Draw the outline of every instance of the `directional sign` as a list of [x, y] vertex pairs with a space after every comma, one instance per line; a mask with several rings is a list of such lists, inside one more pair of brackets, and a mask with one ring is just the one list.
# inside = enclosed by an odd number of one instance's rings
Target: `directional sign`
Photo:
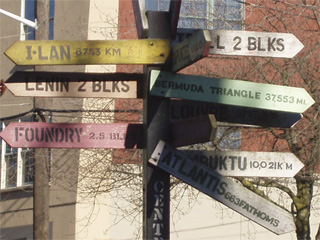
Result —
[[162, 71], [154, 70], [151, 73], [150, 94], [156, 96], [161, 96], [171, 98], [180, 98], [190, 100], [194, 100], [239, 106], [279, 111], [302, 113], [312, 105], [314, 101], [304, 88], [300, 88], [283, 86], [250, 82], [249, 81], [225, 79], [212, 78], [197, 76], [177, 74]]
[[178, 147], [179, 146], [184, 146], [189, 145], [206, 142], [214, 140], [216, 134], [217, 128], [217, 124], [214, 115], [206, 115], [198, 117], [187, 119], [179, 121], [171, 122], [171, 145]]
[[151, 39], [140, 39], [138, 40], [114, 40], [68, 41], [19, 41], [14, 43], [5, 53], [15, 64], [20, 65], [78, 65], [101, 64], [163, 64], [166, 60], [170, 52], [170, 40]]
[[[15, 122], [10, 124], [0, 133], [0, 137], [7, 142], [9, 146], [14, 147], [45, 148], [110, 148], [121, 149], [142, 148], [142, 124], [115, 123], [111, 124], [97, 124], [75, 123], [53, 123], [31, 122]], [[175, 146], [181, 146], [211, 141], [215, 137], [216, 127], [214, 116], [204, 116], [188, 120], [184, 120], [184, 123], [175, 122], [171, 124], [171, 137]], [[179, 135], [185, 139], [178, 139]], [[194, 132], [195, 125], [198, 129]]]
[[206, 194], [257, 223], [273, 232], [277, 234], [284, 234], [295, 230], [295, 225], [292, 215], [287, 211], [279, 207], [249, 190], [230, 179], [219, 174], [215, 171], [197, 162], [190, 160], [187, 156], [168, 145], [160, 140], [148, 162], [157, 166]]
[[293, 34], [287, 33], [262, 32], [242, 31], [215, 30], [213, 30], [215, 31], [211, 31], [212, 45], [211, 44], [210, 54], [234, 55], [243, 56], [275, 57], [278, 58], [293, 58], [304, 46]]
[[220, 174], [226, 176], [260, 177], [292, 177], [302, 169], [304, 165], [294, 154], [281, 152], [259, 152], [237, 151], [197, 151], [185, 150], [184, 153], [189, 156], [190, 159], [201, 164], [203, 164], [208, 168], [216, 171]]
[[302, 114], [298, 113], [282, 112], [276, 111], [272, 111], [260, 109], [226, 105], [204, 102], [185, 100], [171, 99], [171, 108], [170, 112], [171, 120], [178, 120], [195, 117], [208, 114], [214, 114], [217, 121], [238, 124], [243, 126], [270, 127], [291, 128], [302, 118]]
[[122, 149], [129, 148], [141, 148], [142, 136], [142, 129], [141, 124], [129, 124], [125, 123], [103, 124], [68, 123], [54, 123], [32, 122], [20, 122], [18, 123], [11, 123], [0, 133], [0, 137], [7, 142], [9, 146], [14, 147], [45, 148], [118, 148]]
[[208, 55], [210, 49], [211, 41], [210, 34], [208, 30], [201, 30], [192, 36], [175, 46], [174, 46], [172, 51], [173, 53], [173, 60], [172, 71], [175, 72], [180, 70], [186, 67]]
[[92, 97], [105, 98], [137, 98], [137, 81], [142, 79], [142, 74], [112, 73], [105, 73], [101, 74], [95, 73], [83, 73], [61, 72], [26, 72], [16, 72], [7, 80], [5, 84], [10, 91], [16, 96], [43, 97], [77, 97], [88, 98]]

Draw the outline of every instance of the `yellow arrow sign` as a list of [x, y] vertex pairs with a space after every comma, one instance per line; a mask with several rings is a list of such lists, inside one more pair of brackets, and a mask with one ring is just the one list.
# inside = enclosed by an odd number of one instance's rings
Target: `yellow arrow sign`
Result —
[[100, 40], [86, 41], [16, 41], [5, 53], [12, 61], [18, 65], [78, 65], [101, 64], [164, 64], [170, 52], [170, 40], [151, 39], [140, 39], [138, 40], [117, 40], [113, 41], [109, 40], [104, 41]]

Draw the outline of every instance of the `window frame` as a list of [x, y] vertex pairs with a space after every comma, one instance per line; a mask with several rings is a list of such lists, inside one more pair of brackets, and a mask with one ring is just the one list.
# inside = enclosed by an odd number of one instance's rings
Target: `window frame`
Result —
[[[33, 186], [33, 181], [31, 182], [26, 182], [25, 179], [26, 158], [23, 157], [23, 154], [27, 155], [28, 151], [29, 152], [34, 155], [34, 149], [26, 148], [11, 148], [4, 140], [0, 139], [1, 149], [0, 157], [1, 161], [1, 171], [0, 190], [3, 190], [21, 188], [31, 186]], [[16, 162], [15, 177], [15, 184], [10, 184], [8, 180], [8, 174], [10, 165], [8, 156], [14, 156]], [[3, 130], [8, 124], [4, 122], [1, 122], [1, 129]], [[34, 159], [33, 162], [34, 164]]]
[[[227, 9], [227, 13], [230, 8], [232, 8], [232, 4], [233, 0], [200, 0], [206, 2], [206, 5], [204, 11], [206, 11], [206, 14], [202, 17], [193, 16], [191, 17], [180, 12], [180, 19], [184, 19], [183, 18], [187, 19], [189, 18], [190, 20], [199, 18], [200, 19], [205, 19], [205, 26], [201, 27], [201, 29], [216, 30], [244, 30], [245, 9], [244, 4], [245, 3], [239, 3], [240, 8], [239, 9], [240, 14], [238, 19], [230, 17], [231, 18], [227, 17], [227, 18], [223, 20], [219, 18], [218, 5], [218, 4], [225, 3], [225, 8]], [[193, 29], [192, 27], [187, 27], [181, 26], [181, 22], [179, 21], [178, 25], [178, 29], [180, 28], [184, 29], [188, 28]], [[223, 22], [223, 21], [226, 23], [219, 25], [214, 24], [218, 21]], [[183, 5], [180, 10], [183, 11]], [[183, 3], [181, 4], [185, 3], [187, 2], [181, 2]], [[192, 0], [189, 2], [193, 2]]]
[[[189, 19], [190, 22], [193, 19], [204, 19], [205, 24], [199, 24], [199, 25], [196, 29], [221, 30], [244, 30], [245, 10], [245, 3], [236, 2], [235, 0], [201, 0], [197, 1], [193, 0], [188, 1], [184, 0], [181, 6], [180, 15], [178, 25], [178, 29], [191, 29], [189, 30], [195, 29], [191, 24], [183, 26], [181, 19]], [[168, 11], [170, 0], [145, 0], [145, 5], [146, 11]], [[207, 12], [200, 17], [195, 15], [191, 16], [191, 17], [183, 13], [184, 9], [184, 5], [193, 4], [197, 4], [201, 1], [206, 2], [205, 9], [203, 10]], [[228, 14], [230, 18], [224, 19], [226, 20], [219, 19], [219, 17], [218, 6], [222, 4], [221, 9], [225, 8], [229, 14], [229, 9], [239, 4], [240, 8], [239, 9], [239, 19], [233, 18]], [[218, 25], [214, 23], [218, 21], [225, 22], [224, 24]], [[200, 28], [200, 25], [206, 25]], [[224, 7], [223, 3], [225, 3], [225, 7]]]
[[[34, 0], [21, 0], [21, 14], [20, 12], [21, 17], [25, 18], [32, 21], [36, 21], [36, 1]], [[35, 29], [26, 25], [22, 23], [20, 23], [20, 39], [21, 41], [30, 40], [35, 40]], [[54, 33], [55, 5], [55, 0], [49, 0], [49, 40], [53, 40], [54, 38]], [[32, 8], [30, 13], [26, 14], [27, 8], [31, 6], [28, 4], [34, 4], [34, 8], [33, 10]]]

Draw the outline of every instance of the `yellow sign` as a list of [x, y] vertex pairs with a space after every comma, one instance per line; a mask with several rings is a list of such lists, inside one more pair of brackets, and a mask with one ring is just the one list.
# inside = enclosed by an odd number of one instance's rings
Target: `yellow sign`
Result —
[[78, 65], [101, 64], [164, 64], [170, 52], [170, 40], [151, 39], [140, 39], [138, 40], [117, 40], [113, 41], [109, 40], [73, 41], [16, 41], [5, 53], [12, 61], [18, 65]]

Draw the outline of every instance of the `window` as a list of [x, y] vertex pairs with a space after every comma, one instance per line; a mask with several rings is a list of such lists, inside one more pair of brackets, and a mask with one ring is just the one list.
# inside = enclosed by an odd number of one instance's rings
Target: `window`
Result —
[[34, 178], [34, 160], [35, 162], [34, 156], [34, 152], [33, 150], [25, 149], [22, 151], [21, 152], [21, 156], [23, 164], [23, 169], [22, 176], [24, 184], [33, 184]]
[[217, 1], [213, 1], [214, 12], [211, 17], [215, 20], [210, 24], [212, 29], [238, 30], [242, 30], [244, 23], [244, 4], [245, 3], [234, 0], [223, 0]]
[[[243, 28], [244, 16], [244, 1], [230, 0], [182, 0], [179, 23], [178, 24], [178, 28], [183, 29], [209, 29], [240, 30]], [[168, 11], [170, 2], [169, 0], [146, 0], [146, 10], [159, 11]]]
[[5, 178], [6, 187], [16, 187], [17, 185], [17, 153], [13, 153], [6, 153], [4, 157], [5, 157], [6, 173], [6, 180]]
[[49, 3], [49, 39], [52, 40], [54, 39], [54, 21], [55, 5], [55, 0], [50, 0]]
[[[21, 16], [29, 20], [34, 21], [35, 21], [36, 17], [36, 0], [22, 0], [21, 9]], [[54, 20], [55, 4], [55, 0], [50, 0], [49, 3], [49, 38], [50, 40], [54, 39]], [[21, 40], [34, 40], [35, 38], [35, 29], [26, 25], [22, 24], [21, 25]]]
[[[1, 184], [0, 189], [6, 189], [11, 188], [20, 187], [33, 184], [34, 174], [34, 153], [33, 149], [25, 148], [12, 148], [4, 141], [0, 139], [1, 151], [0, 150], [1, 164]], [[5, 128], [6, 124], [2, 122], [0, 130]]]
[[170, 0], [146, 0], [145, 7], [146, 5], [146, 10], [153, 11], [168, 11], [170, 2]]
[[181, 6], [179, 20], [178, 24], [178, 28], [205, 29], [209, 29], [209, 25], [208, 24], [209, 20], [207, 0], [189, 1], [191, 0], [187, 1], [182, 1], [182, 5]]
[[[36, 1], [34, 0], [22, 0], [21, 3], [21, 16], [25, 18], [34, 22], [35, 21], [36, 11]], [[35, 38], [35, 29], [21, 23], [21, 40], [34, 40]]]

